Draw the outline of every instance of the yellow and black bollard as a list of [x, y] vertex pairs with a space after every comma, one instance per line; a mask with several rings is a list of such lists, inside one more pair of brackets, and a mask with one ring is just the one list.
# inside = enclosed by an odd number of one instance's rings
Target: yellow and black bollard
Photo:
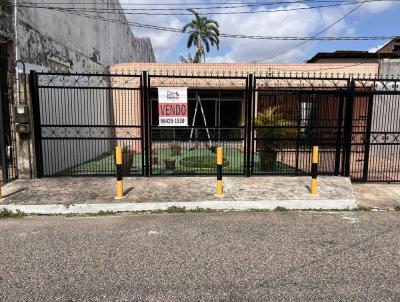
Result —
[[319, 153], [318, 146], [313, 146], [312, 159], [311, 174], [312, 178], [311, 183], [311, 194], [313, 195], [317, 195], [317, 185], [318, 167], [318, 161]]
[[222, 176], [223, 158], [223, 149], [222, 147], [218, 147], [217, 150], [217, 188], [216, 197], [222, 197], [223, 195], [223, 189]]
[[116, 148], [116, 158], [117, 178], [117, 194], [116, 199], [122, 199], [123, 197], [123, 186], [122, 167], [123, 163], [122, 152], [122, 147], [118, 146]]

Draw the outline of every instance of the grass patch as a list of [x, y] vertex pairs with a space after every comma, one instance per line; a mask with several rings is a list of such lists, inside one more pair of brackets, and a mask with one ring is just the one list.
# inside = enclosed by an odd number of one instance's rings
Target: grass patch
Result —
[[196, 207], [195, 209], [189, 210], [188, 211], [188, 212], [195, 213], [213, 213], [218, 211], [215, 209], [208, 208], [204, 208]]
[[288, 210], [288, 209], [284, 207], [279, 206], [275, 208], [274, 211], [279, 212], [287, 212]]
[[396, 206], [395, 208], [394, 206], [394, 211], [400, 211], [400, 206]]
[[186, 213], [187, 211], [185, 207], [181, 207], [171, 206], [172, 207], [168, 207], [165, 211], [165, 212], [170, 213]]
[[90, 216], [104, 216], [115, 215], [116, 213], [114, 212], [109, 210], [105, 211], [102, 210], [96, 213], [92, 213], [88, 215]]
[[209, 208], [203, 208], [197, 207], [194, 209], [186, 209], [186, 207], [182, 207], [172, 206], [163, 211], [164, 210], [157, 210], [150, 212], [153, 213], [160, 213], [164, 212], [171, 213], [208, 213], [217, 212], [217, 210]]
[[263, 209], [251, 208], [247, 211], [254, 212], [269, 212], [272, 210], [268, 209]]
[[24, 213], [19, 210], [18, 210], [15, 212], [12, 211], [4, 208], [0, 212], [0, 218], [20, 218], [26, 215]]
[[165, 210], [158, 209], [150, 211], [151, 214], [160, 214], [165, 212], [163, 211]]
[[352, 210], [361, 211], [369, 211], [372, 209], [369, 207], [359, 206], [354, 209]]

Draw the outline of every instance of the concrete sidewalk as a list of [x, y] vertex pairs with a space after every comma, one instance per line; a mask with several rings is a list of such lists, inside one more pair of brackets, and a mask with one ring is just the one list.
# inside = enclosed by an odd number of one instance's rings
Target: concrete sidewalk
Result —
[[366, 208], [391, 209], [395, 208], [400, 207], [400, 184], [374, 183], [354, 183], [353, 188], [354, 192], [358, 206]]
[[115, 200], [115, 178], [57, 178], [37, 179], [29, 181], [17, 180], [3, 187], [4, 197], [2, 201], [3, 207], [13, 210], [18, 209], [27, 213], [55, 214], [80, 213], [90, 213], [109, 210], [117, 212], [163, 210], [171, 206], [187, 207], [187, 209], [204, 208], [223, 210], [272, 209], [279, 207], [284, 207], [288, 209], [350, 209], [356, 207], [356, 204], [350, 179], [341, 177], [319, 177], [319, 194], [315, 197], [311, 196], [309, 192], [310, 177], [224, 177], [224, 196], [220, 198], [215, 197], [215, 177], [153, 177], [149, 178], [139, 177], [124, 179], [125, 187], [125, 198], [121, 200]]

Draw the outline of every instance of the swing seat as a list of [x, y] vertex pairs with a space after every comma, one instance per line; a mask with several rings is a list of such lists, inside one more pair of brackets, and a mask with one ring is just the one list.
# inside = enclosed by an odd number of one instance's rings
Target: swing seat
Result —
[[216, 152], [216, 147], [215, 146], [211, 146], [207, 148], [211, 151], [211, 152], [215, 154]]
[[188, 151], [190, 151], [194, 150], [198, 148], [198, 143], [194, 144], [190, 143], [188, 149]]

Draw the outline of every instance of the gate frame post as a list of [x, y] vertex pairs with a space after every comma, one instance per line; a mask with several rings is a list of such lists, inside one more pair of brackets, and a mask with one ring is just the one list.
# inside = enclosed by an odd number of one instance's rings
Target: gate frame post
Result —
[[334, 176], [339, 176], [340, 172], [340, 170], [341, 148], [343, 144], [342, 133], [343, 122], [344, 102], [344, 95], [340, 94], [339, 98], [338, 119], [337, 124], [338, 122], [336, 141], [336, 146], [335, 165]]
[[[4, 129], [3, 106], [4, 99], [3, 98], [3, 93], [1, 85], [0, 86], [0, 154], [1, 158], [2, 176], [2, 180], [3, 184], [7, 183], [8, 181], [8, 165], [7, 154]], [[0, 186], [2, 185], [1, 183]]]
[[254, 106], [253, 102], [254, 102], [255, 79], [253, 74], [248, 74], [246, 81], [246, 112], [245, 125], [246, 149], [245, 147], [246, 155], [246, 163], [245, 168], [246, 177], [250, 177], [252, 173], [252, 152], [253, 146], [252, 148], [253, 140], [253, 110]]
[[344, 162], [344, 177], [350, 177], [351, 153], [352, 141], [353, 119], [353, 112], [355, 92], [355, 83], [353, 78], [351, 76], [348, 83], [348, 96], [346, 104], [346, 110], [344, 128], [344, 137], [345, 149], [344, 147], [345, 154], [343, 164]]
[[373, 105], [374, 95], [370, 93], [368, 101], [367, 122], [367, 127], [365, 135], [366, 136], [365, 145], [364, 155], [363, 170], [363, 181], [368, 181], [369, 160], [370, 146], [370, 138], [372, 123]]
[[37, 72], [31, 69], [29, 77], [30, 87], [31, 102], [32, 106], [33, 126], [33, 134], [34, 138], [33, 140], [34, 144], [35, 154], [36, 177], [39, 178], [43, 177], [43, 160], [42, 149], [41, 130], [40, 107], [39, 101], [38, 84], [38, 79]]
[[149, 82], [148, 84], [149, 79], [147, 71], [142, 71], [142, 95], [141, 99], [142, 117], [142, 123], [141, 127], [142, 131], [142, 154], [143, 172], [144, 176], [149, 177], [150, 175], [150, 162], [149, 160], [150, 156], [150, 152], [149, 148], [150, 144], [149, 123], [149, 106], [148, 102], [149, 98]]

